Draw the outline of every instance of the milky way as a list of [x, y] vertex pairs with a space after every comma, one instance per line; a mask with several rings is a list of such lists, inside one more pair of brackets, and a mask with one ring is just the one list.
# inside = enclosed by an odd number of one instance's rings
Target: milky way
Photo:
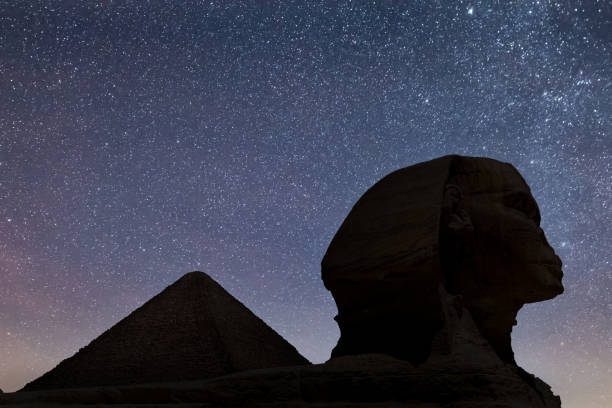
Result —
[[564, 263], [566, 293], [554, 300], [523, 307], [512, 336], [518, 364], [547, 381], [568, 408], [612, 407], [612, 13], [612, 1], [370, 1], [366, 2], [240, 1], [36, 1], [0, 1], [0, 387], [11, 392], [56, 365], [189, 270], [205, 270], [314, 362], [326, 361], [338, 337], [335, 303], [320, 281], [320, 262], [329, 242], [353, 204], [368, 187], [393, 170], [449, 153], [490, 157], [515, 164], [530, 185], [542, 211], [542, 227]]

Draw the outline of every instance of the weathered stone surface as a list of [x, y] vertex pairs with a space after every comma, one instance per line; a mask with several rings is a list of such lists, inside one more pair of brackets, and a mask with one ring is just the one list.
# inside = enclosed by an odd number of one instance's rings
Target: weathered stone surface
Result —
[[207, 275], [201, 272], [193, 272], [187, 274], [118, 323], [71, 357], [63, 361], [55, 368], [24, 387], [25, 391], [59, 388], [70, 388], [154, 382], [175, 381], [216, 377], [238, 371], [260, 368], [309, 364], [291, 345]]
[[448, 319], [444, 311], [442, 292], [453, 295], [454, 306], [460, 314], [464, 308], [473, 316], [479, 331], [504, 362], [513, 362], [510, 334], [517, 312], [523, 304], [552, 298], [562, 292], [560, 261], [548, 244], [541, 229], [538, 208], [524, 180], [512, 165], [485, 158], [447, 156], [396, 171], [379, 181], [358, 200], [332, 241], [322, 262], [322, 276], [326, 287], [331, 291], [339, 310], [337, 319], [341, 332], [341, 338], [332, 353], [332, 357], [376, 352], [388, 354], [418, 364], [428, 360], [436, 334], [449, 332]]

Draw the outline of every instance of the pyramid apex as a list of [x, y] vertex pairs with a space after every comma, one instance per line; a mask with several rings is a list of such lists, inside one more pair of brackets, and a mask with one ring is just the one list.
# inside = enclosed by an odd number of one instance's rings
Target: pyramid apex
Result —
[[183, 275], [183, 277], [194, 276], [207, 277], [211, 277], [206, 273], [201, 271], [195, 270], [196, 271], [189, 272]]
[[204, 272], [200, 271], [193, 271], [185, 274], [176, 281], [177, 282], [185, 280], [212, 280], [214, 281], [211, 276]]

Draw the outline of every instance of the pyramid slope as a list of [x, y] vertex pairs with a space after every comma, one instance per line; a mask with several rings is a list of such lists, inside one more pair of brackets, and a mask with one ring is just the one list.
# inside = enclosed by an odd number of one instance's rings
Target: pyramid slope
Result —
[[121, 385], [154, 382], [180, 381], [199, 378], [210, 378], [249, 369], [309, 364], [296, 349], [211, 278], [203, 272], [192, 272], [185, 275], [94, 340], [88, 345], [47, 373], [26, 385], [22, 390], [27, 391], [61, 388], [74, 388], [107, 385]]

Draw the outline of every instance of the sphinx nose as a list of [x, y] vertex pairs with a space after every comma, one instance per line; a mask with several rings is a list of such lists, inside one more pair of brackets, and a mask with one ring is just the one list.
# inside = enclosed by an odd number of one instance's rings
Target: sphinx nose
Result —
[[547, 245], [550, 246], [550, 245], [547, 240], [546, 236], [542, 228], [538, 227], [538, 233], [543, 242]]
[[556, 255], [554, 250], [550, 245], [544, 232], [542, 228], [538, 227], [538, 231], [540, 238], [545, 245], [546, 247], [550, 248], [550, 249], [554, 256], [558, 261], [560, 264], [561, 262], [560, 258]]
[[560, 267], [562, 266], [562, 262], [559, 256], [557, 256], [554, 250], [550, 245], [547, 240], [546, 236], [542, 228], [538, 227], [538, 231], [540, 238], [552, 255], [552, 263], [559, 266]]

